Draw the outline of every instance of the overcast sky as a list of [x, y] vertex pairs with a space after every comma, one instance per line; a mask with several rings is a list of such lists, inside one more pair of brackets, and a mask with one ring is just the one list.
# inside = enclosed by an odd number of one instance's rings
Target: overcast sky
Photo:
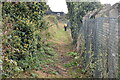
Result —
[[115, 4], [115, 3], [120, 1], [120, 0], [100, 0], [101, 3], [104, 4], [108, 3], [112, 5]]
[[[67, 6], [65, 0], [48, 0], [47, 4], [48, 4], [52, 11], [58, 12], [62, 12], [60, 11], [67, 13], [68, 11]], [[120, 0], [99, 0], [102, 4], [106, 4], [107, 3], [112, 5], [115, 4], [115, 3], [120, 1]]]
[[65, 0], [48, 0], [48, 3], [47, 3], [53, 12], [54, 11], [58, 11], [56, 12], [62, 11], [66, 13], [68, 12], [67, 7]]

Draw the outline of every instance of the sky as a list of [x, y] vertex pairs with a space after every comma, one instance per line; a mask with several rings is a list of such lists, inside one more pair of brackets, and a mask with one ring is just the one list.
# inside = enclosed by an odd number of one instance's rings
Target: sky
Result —
[[112, 5], [120, 1], [120, 0], [100, 0], [101, 3], [104, 4], [108, 3]]
[[58, 12], [63, 11], [61, 12], [67, 13], [68, 11], [67, 6], [65, 0], [48, 0], [47, 4], [48, 4], [52, 11]]
[[[67, 5], [66, 4], [65, 0], [48, 0], [47, 3], [52, 11], [57, 12], [61, 12], [68, 13]], [[115, 3], [120, 1], [120, 0], [98, 0], [103, 4], [107, 4], [107, 3], [112, 5], [115, 4]]]

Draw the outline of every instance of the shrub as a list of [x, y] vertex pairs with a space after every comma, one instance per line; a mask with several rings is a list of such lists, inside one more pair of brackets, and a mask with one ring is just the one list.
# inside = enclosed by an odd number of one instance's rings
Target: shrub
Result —
[[[3, 5], [2, 13], [3, 17], [3, 26], [4, 24], [3, 32], [4, 36], [3, 37], [3, 51], [4, 55], [3, 64], [4, 62], [3, 68], [4, 72], [3, 77], [14, 77], [18, 75], [19, 73], [19, 72], [28, 70], [37, 69], [39, 68], [41, 63], [42, 63], [43, 59], [42, 58], [45, 53], [48, 53], [52, 54], [52, 52], [48, 52], [51, 50], [47, 49], [48, 51], [46, 52], [45, 49], [41, 50], [44, 44], [42, 41], [41, 36], [41, 31], [47, 29], [48, 27], [48, 26], [44, 20], [43, 17], [47, 7], [45, 3], [40, 3], [30, 2], [26, 3], [20, 2], [4, 2]], [[44, 47], [46, 47], [45, 45]], [[46, 57], [45, 55], [44, 57]]]

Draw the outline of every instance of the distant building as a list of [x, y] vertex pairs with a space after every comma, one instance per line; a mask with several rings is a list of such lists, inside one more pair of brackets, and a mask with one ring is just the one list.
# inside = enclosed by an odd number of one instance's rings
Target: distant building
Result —
[[64, 16], [66, 14], [63, 12], [54, 12], [50, 10], [49, 9], [46, 13], [46, 15], [51, 15], [49, 14], [60, 16]]

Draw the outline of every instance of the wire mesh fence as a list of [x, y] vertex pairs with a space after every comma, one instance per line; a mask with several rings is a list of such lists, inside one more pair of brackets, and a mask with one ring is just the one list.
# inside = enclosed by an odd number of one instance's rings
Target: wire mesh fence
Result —
[[120, 47], [119, 44], [120, 43], [119, 41], [120, 37], [119, 30], [120, 25], [118, 24], [120, 20], [116, 18], [99, 18], [95, 19], [90, 19], [83, 22], [83, 25], [80, 30], [80, 35], [82, 35], [80, 39], [78, 40], [82, 40], [81, 43], [83, 40], [85, 49], [84, 54], [84, 56], [83, 54], [84, 60], [82, 61], [86, 64], [84, 66], [87, 70], [88, 66], [92, 69], [94, 69], [91, 72], [93, 77], [97, 77], [98, 79], [98, 77], [102, 78], [100, 77], [107, 78], [114, 78], [118, 77], [118, 72], [120, 68], [119, 69], [120, 62], [118, 61], [119, 59], [120, 51], [118, 51]]

